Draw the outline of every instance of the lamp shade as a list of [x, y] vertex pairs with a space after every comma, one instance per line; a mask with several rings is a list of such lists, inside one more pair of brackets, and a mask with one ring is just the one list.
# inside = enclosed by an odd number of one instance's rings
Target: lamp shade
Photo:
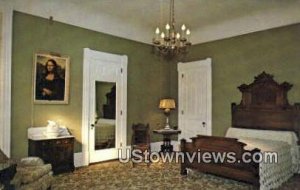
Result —
[[175, 100], [173, 99], [161, 99], [159, 104], [159, 108], [162, 109], [170, 110], [171, 109], [175, 109], [176, 105], [175, 107]]

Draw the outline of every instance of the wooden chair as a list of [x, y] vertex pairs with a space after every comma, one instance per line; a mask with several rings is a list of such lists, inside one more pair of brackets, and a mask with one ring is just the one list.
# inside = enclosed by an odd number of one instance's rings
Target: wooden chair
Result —
[[[151, 150], [150, 141], [150, 134], [149, 130], [150, 130], [149, 124], [144, 125], [144, 124], [139, 123], [137, 124], [133, 124], [132, 127], [132, 140], [131, 150], [132, 152], [131, 157], [133, 161], [133, 168], [137, 162], [134, 161], [139, 158], [135, 155], [139, 155], [143, 157], [142, 162], [146, 163], [148, 167], [150, 164], [150, 154]], [[146, 151], [148, 153], [146, 157], [145, 155]], [[148, 162], [145, 162], [145, 156]]]

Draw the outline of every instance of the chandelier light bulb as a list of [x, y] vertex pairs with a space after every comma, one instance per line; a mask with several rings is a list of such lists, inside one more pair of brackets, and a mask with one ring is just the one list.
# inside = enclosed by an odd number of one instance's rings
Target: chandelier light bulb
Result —
[[181, 29], [183, 32], [186, 28], [187, 27], [183, 24], [181, 28]]
[[167, 31], [168, 30], [170, 29], [170, 25], [167, 23], [165, 27]]
[[155, 35], [152, 41], [153, 44], [156, 49], [161, 55], [170, 56], [174, 56], [187, 53], [188, 48], [193, 44], [189, 41], [191, 32], [190, 29], [187, 28], [185, 24], [180, 25], [178, 29], [175, 24], [176, 22], [174, 16], [174, 0], [170, 0], [170, 8], [169, 21], [167, 21], [165, 25], [161, 28], [157, 27], [155, 31]]
[[190, 35], [190, 33], [191, 33], [189, 29], [186, 30], [186, 35]]
[[155, 34], [159, 34], [160, 32], [159, 28], [157, 27], [155, 31]]

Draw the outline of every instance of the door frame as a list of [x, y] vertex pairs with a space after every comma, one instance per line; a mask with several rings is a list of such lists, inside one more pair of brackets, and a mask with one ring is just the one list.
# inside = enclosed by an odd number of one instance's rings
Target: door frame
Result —
[[[90, 161], [89, 148], [89, 128], [91, 124], [89, 119], [90, 115], [90, 103], [89, 99], [90, 85], [90, 79], [89, 75], [90, 71], [90, 67], [89, 63], [93, 57], [100, 54], [104, 61], [110, 61], [113, 59], [120, 62], [122, 65], [123, 81], [121, 86], [122, 94], [120, 105], [122, 109], [122, 116], [120, 120], [121, 129], [123, 130], [121, 136], [121, 144], [115, 147], [118, 148], [125, 149], [121, 151], [124, 152], [127, 145], [127, 67], [128, 59], [126, 55], [119, 55], [101, 52], [89, 49], [90, 48], [84, 48], [83, 56], [83, 86], [82, 109], [82, 151], [83, 155], [82, 159], [82, 163], [84, 166], [89, 165]], [[118, 114], [120, 113], [115, 113]]]
[[12, 25], [13, 11], [12, 6], [10, 2], [0, 2], [0, 13], [2, 16], [0, 35], [1, 35], [2, 40], [0, 44], [0, 103], [0, 147], [9, 158], [11, 155], [11, 78], [12, 72], [11, 74], [12, 56]]

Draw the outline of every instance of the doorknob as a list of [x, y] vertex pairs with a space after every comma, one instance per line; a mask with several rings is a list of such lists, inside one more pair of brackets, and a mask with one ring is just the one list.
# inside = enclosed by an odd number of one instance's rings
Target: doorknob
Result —
[[205, 127], [206, 123], [204, 122], [202, 122], [202, 126]]
[[91, 124], [91, 129], [92, 129], [96, 126], [94, 124]]

